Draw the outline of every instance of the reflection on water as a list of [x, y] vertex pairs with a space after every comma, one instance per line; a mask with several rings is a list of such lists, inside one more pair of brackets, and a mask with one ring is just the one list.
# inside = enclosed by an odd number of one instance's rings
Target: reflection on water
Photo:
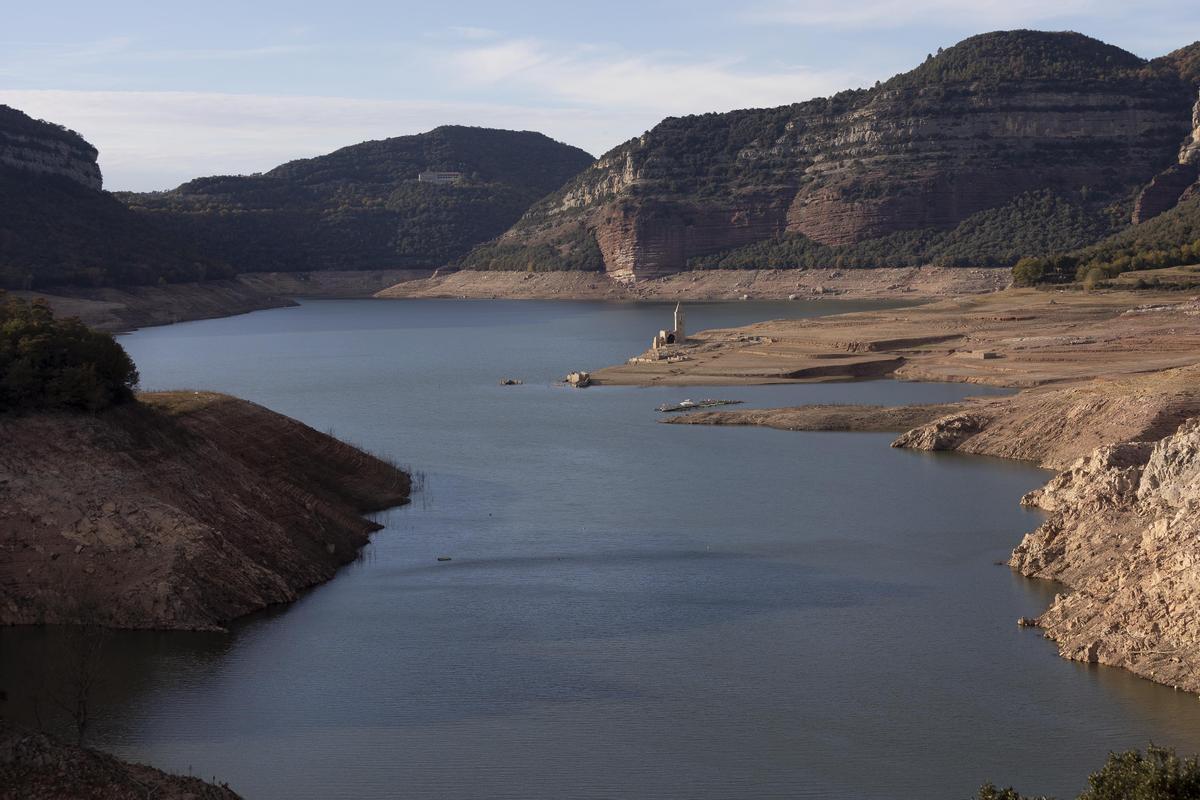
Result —
[[[380, 515], [385, 525], [360, 560], [291, 606], [252, 616], [222, 634], [117, 633], [94, 740], [122, 755], [227, 781], [249, 798], [334, 797], [967, 797], [985, 779], [1010, 782], [1027, 791], [1073, 796], [1108, 750], [1158, 743], [1200, 751], [1200, 710], [1195, 700], [1114, 670], [1067, 663], [1035, 631], [1017, 629], [1015, 618], [1039, 613], [1055, 590], [995, 565], [1039, 518], [1016, 503], [1047, 474], [1014, 462], [893, 450], [888, 436], [657, 425], [655, 406], [705, 392], [662, 388], [562, 389], [553, 382], [570, 370], [612, 363], [641, 348], [665, 317], [667, 307], [568, 303], [322, 301], [240, 317], [142, 331], [124, 338], [149, 388], [196, 386], [238, 393], [425, 471], [424, 501]], [[719, 389], [751, 407], [826, 402], [939, 402], [988, 391], [978, 387], [874, 382]], [[0, 631], [0, 682], [22, 708], [47, 630]], [[715, 327], [837, 307], [728, 304], [689, 308], [692, 327]], [[499, 387], [503, 376], [524, 378], [524, 386]]]

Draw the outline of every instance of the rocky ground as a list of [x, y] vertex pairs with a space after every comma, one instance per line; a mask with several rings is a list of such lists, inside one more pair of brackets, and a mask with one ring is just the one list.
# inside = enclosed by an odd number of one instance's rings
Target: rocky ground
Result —
[[1027, 495], [1023, 502], [1050, 511], [1050, 517], [1015, 549], [1011, 563], [1023, 575], [1060, 581], [1072, 589], [1058, 596], [1037, 622], [1068, 659], [1121, 666], [1154, 681], [1200, 693], [1200, 499], [1200, 421], [1197, 417], [1158, 441], [1132, 441], [1101, 447], [1064, 470], [1045, 487]]
[[906, 309], [791, 322], [776, 322], [696, 335], [691, 360], [668, 364], [624, 365], [592, 373], [600, 381], [638, 383], [750, 382], [829, 379], [803, 371], [835, 361], [858, 364], [896, 359], [890, 374], [909, 379], [962, 381], [1026, 388], [1012, 396], [970, 399], [945, 406], [815, 406], [785, 409], [711, 411], [669, 421], [674, 423], [763, 425], [794, 430], [897, 430], [911, 424], [893, 446], [961, 452], [1026, 460], [1061, 471], [1046, 487], [1023, 501], [1046, 510], [1050, 517], [1015, 549], [1010, 564], [1025, 576], [1057, 580], [1068, 588], [1036, 622], [1067, 658], [1124, 667], [1152, 680], [1200, 693], [1200, 471], [1200, 301], [1182, 294], [1009, 292]]
[[236, 800], [240, 796], [224, 785], [206, 782], [197, 778], [169, 774], [147, 766], [129, 763], [98, 751], [69, 745], [45, 734], [25, 730], [0, 720], [0, 800], [146, 800]]
[[921, 299], [996, 291], [1010, 284], [1011, 270], [925, 267], [858, 270], [712, 270], [687, 272], [631, 284], [616, 282], [603, 273], [567, 272], [460, 271], [437, 274], [425, 280], [406, 281], [376, 293], [380, 298], [562, 299], [671, 302], [679, 300], [711, 301], [812, 299], [829, 298], [854, 299]]
[[291, 601], [304, 589], [331, 578], [340, 566], [354, 559], [377, 525], [360, 515], [407, 502], [410, 477], [398, 468], [288, 418], [249, 402], [209, 392], [140, 394], [140, 402], [117, 407], [97, 415], [55, 413], [0, 418], [0, 594], [0, 624], [64, 623], [82, 620], [119, 628], [216, 629], [231, 619], [272, 604]]

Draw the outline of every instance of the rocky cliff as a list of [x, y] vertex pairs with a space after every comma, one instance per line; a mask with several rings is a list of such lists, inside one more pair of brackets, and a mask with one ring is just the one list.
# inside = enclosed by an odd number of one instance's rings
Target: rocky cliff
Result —
[[497, 241], [478, 249], [464, 262], [475, 269], [520, 262], [522, 253], [538, 268], [558, 268], [582, 247], [596, 247], [597, 255], [572, 263], [627, 279], [658, 276], [686, 269], [689, 259], [786, 234], [828, 246], [846, 246], [900, 233], [948, 230], [979, 213], [1036, 190], [1069, 197], [1096, 214], [1178, 160], [1180, 145], [1189, 132], [1195, 91], [1174, 60], [1148, 61], [1080, 34], [1013, 31], [976, 36], [928, 59], [921, 67], [871, 88], [779, 108], [667, 119], [644, 135], [612, 150], [560, 191], [541, 201]]
[[[1135, 202], [1132, 220], [1135, 226], [1173, 208], [1180, 202], [1200, 192], [1200, 184], [1196, 184], [1200, 176], [1200, 99], [1193, 106], [1190, 127], [1178, 155], [1178, 160], [1157, 176], [1143, 189]], [[1159, 61], [1177, 71], [1186, 83], [1194, 87], [1200, 84], [1200, 42], [1176, 51]]]
[[54, 124], [32, 119], [23, 113], [6, 105], [0, 105], [0, 165], [30, 172], [64, 177], [89, 189], [98, 190], [102, 188], [102, 176], [97, 162], [98, 150], [76, 133]]
[[1200, 563], [1196, 545], [1200, 532], [1200, 420], [1191, 420], [1173, 434], [1155, 442], [1134, 441], [1103, 447], [1074, 463], [1043, 488], [1028, 495], [1024, 502], [1051, 512], [1046, 522], [1027, 536], [1013, 554], [1011, 565], [1026, 576], [1058, 580], [1069, 587], [1036, 622], [1057, 642], [1063, 656], [1076, 660], [1121, 666], [1148, 678], [1194, 692], [1200, 691]]
[[410, 478], [398, 469], [304, 425], [246, 401], [208, 393], [142, 394], [141, 402], [115, 407], [95, 416], [54, 412], [0, 418], [0, 624], [66, 623], [87, 620], [120, 628], [213, 629], [234, 618], [269, 605], [294, 600], [302, 589], [331, 578], [338, 567], [354, 559], [377, 526], [360, 515], [407, 501]]
[[[120, 195], [142, 217], [171, 232], [208, 257], [231, 264], [236, 272], [439, 268], [512, 225], [535, 201], [554, 190], [594, 161], [591, 155], [537, 133], [444, 125], [427, 133], [356, 144], [319, 157], [289, 162], [260, 175], [200, 177], [168, 192]], [[444, 182], [422, 181], [418, 176], [425, 171], [450, 172], [457, 176]]]

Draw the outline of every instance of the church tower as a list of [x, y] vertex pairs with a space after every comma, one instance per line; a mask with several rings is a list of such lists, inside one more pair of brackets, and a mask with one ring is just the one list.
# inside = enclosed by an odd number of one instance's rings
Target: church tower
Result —
[[686, 341], [685, 322], [684, 313], [681, 307], [681, 303], [678, 302], [674, 311], [674, 319], [673, 323], [675, 338], [676, 343]]

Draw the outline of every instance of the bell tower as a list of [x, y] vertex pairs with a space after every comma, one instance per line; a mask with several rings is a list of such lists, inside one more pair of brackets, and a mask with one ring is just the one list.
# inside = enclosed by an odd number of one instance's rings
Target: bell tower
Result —
[[678, 301], [674, 311], [673, 328], [674, 328], [675, 340], [677, 343], [686, 340], [685, 323], [684, 313], [680, 304]]

